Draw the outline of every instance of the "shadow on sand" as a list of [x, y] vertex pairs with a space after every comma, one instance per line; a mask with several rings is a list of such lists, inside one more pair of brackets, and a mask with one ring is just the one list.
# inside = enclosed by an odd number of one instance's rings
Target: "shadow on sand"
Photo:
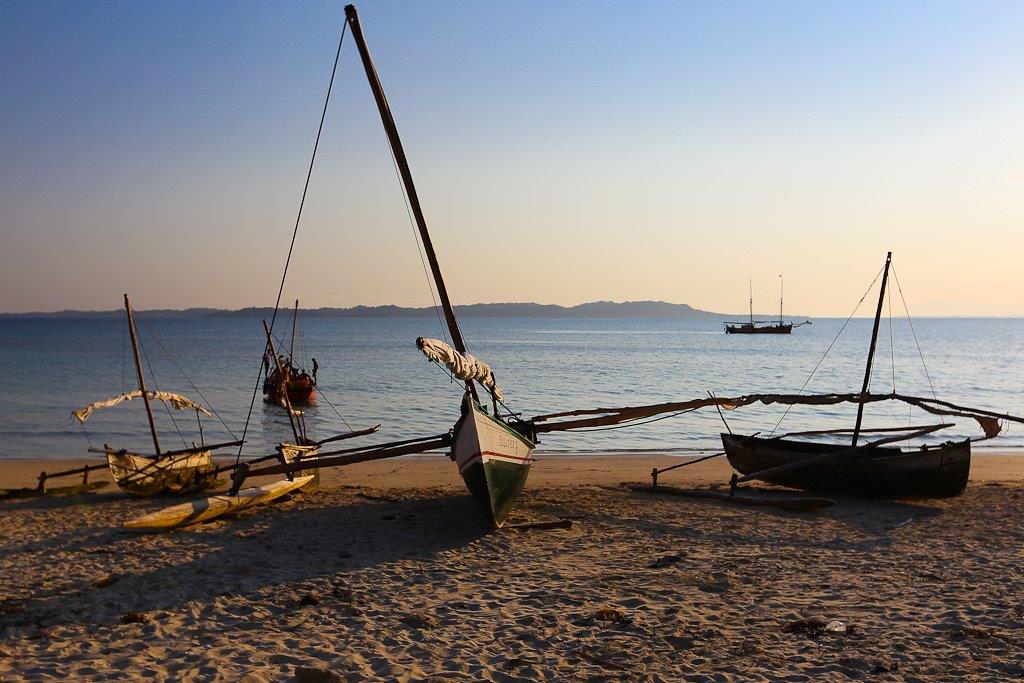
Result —
[[410, 560], [429, 568], [440, 553], [469, 545], [493, 531], [470, 496], [437, 491], [436, 497], [380, 499], [326, 492], [298, 503], [291, 501], [198, 526], [159, 534], [141, 534], [117, 528], [86, 528], [4, 550], [8, 553], [50, 553], [64, 563], [90, 563], [98, 576], [107, 570], [118, 577], [109, 585], [99, 588], [91, 581], [58, 591], [38, 591], [23, 601], [20, 610], [0, 615], [0, 626], [48, 626], [65, 623], [116, 623], [121, 613], [179, 609], [189, 602], [207, 603], [219, 596], [258, 593], [270, 587], [298, 584], [324, 576], [333, 577], [387, 563]]

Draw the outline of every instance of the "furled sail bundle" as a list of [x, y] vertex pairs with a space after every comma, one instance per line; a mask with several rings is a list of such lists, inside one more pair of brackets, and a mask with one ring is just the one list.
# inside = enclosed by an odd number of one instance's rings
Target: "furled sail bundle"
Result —
[[468, 353], [460, 353], [443, 341], [421, 337], [417, 339], [417, 346], [427, 358], [447, 367], [455, 377], [464, 381], [477, 381], [490, 391], [498, 401], [503, 400], [503, 395], [499, 386], [489, 365]]
[[[143, 395], [141, 390], [137, 389], [103, 400], [94, 402], [78, 410], [72, 412], [73, 417], [84, 423], [95, 410], [113, 407], [123, 402], [141, 398]], [[150, 390], [146, 392], [149, 398], [164, 401], [178, 410], [192, 409], [211, 417], [211, 413], [202, 406], [185, 396], [171, 392]]]

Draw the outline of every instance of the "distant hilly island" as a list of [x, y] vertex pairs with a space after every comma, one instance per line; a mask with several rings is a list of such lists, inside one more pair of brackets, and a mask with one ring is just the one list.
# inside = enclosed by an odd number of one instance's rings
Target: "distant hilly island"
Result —
[[[625, 302], [597, 301], [569, 307], [551, 304], [525, 303], [483, 303], [455, 306], [458, 316], [469, 318], [708, 318], [712, 319], [743, 318], [741, 314], [722, 314], [696, 309], [686, 304], [675, 304], [662, 301], [643, 301]], [[300, 316], [307, 318], [409, 318], [432, 317], [436, 315], [434, 307], [402, 307], [393, 305], [373, 306], [360, 306], [346, 308], [329, 307], [312, 309], [300, 309]], [[158, 309], [139, 312], [151, 318], [159, 317], [168, 318], [244, 317], [251, 318], [269, 317], [274, 309], [268, 307], [250, 307], [233, 310], [206, 308], [191, 308], [182, 310]], [[67, 310], [54, 312], [0, 313], [0, 319], [63, 318], [109, 318], [123, 315], [123, 309], [102, 311]]]

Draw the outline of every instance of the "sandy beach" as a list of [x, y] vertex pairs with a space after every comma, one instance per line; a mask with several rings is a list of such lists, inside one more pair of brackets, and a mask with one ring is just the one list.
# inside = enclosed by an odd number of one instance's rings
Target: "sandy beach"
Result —
[[[566, 528], [488, 530], [449, 461], [439, 457], [407, 458], [326, 471], [322, 490], [209, 524], [162, 534], [136, 534], [119, 529], [121, 522], [176, 499], [130, 499], [111, 487], [85, 496], [0, 502], [0, 586], [0, 678], [7, 680], [165, 678], [180, 680], [634, 680], [1009, 679], [1024, 676], [1024, 526], [1018, 517], [1024, 503], [1024, 459], [1011, 453], [976, 455], [969, 490], [954, 500], [891, 503], [838, 497], [836, 506], [820, 513], [794, 513], [632, 492], [623, 483], [644, 481], [651, 468], [674, 459], [648, 455], [540, 457], [511, 525], [560, 520]], [[664, 474], [663, 483], [690, 486], [724, 482], [729, 468], [721, 459]], [[2, 487], [30, 485], [41, 468], [56, 470], [73, 461], [5, 461]]]

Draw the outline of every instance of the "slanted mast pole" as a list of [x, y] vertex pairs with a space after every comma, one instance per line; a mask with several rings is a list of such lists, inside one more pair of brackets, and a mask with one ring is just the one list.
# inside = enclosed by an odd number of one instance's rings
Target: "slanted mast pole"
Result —
[[[870, 381], [874, 353], [875, 353], [884, 299], [886, 293], [887, 279], [891, 261], [891, 252], [887, 252], [880, 289], [879, 297], [873, 324], [871, 339], [862, 388], [861, 395], [867, 394]], [[852, 440], [852, 445], [856, 447], [862, 425], [864, 402], [859, 402]]]
[[124, 293], [124, 300], [131, 342], [133, 349], [139, 387], [145, 407], [155, 450], [156, 456], [160, 458], [161, 452], [159, 440], [149, 396], [146, 389], [143, 368], [141, 364], [140, 349], [137, 337], [137, 333], [128, 295]]
[[[456, 350], [466, 354], [467, 348], [459, 327], [445, 284], [414, 183], [410, 167], [392, 114], [363, 35], [355, 6], [350, 4], [345, 7], [345, 15], [358, 49], [364, 69], [380, 115], [396, 164], [398, 168], [439, 296], [449, 332]], [[476, 391], [472, 382], [467, 382], [467, 386], [477, 399]]]

